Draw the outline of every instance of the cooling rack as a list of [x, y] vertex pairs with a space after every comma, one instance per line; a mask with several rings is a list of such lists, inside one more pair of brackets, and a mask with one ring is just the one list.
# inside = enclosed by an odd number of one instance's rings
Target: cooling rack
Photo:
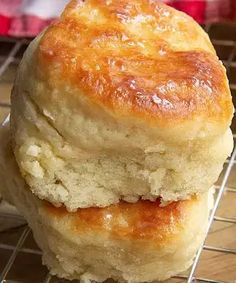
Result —
[[[230, 283], [236, 282], [236, 147], [231, 156], [224, 165], [224, 169], [216, 185], [215, 201], [214, 206], [209, 219], [208, 228], [208, 233], [205, 242], [198, 252], [191, 268], [186, 272], [178, 276], [171, 278], [166, 282], [204, 282], [221, 283], [225, 282]], [[43, 283], [70, 282], [68, 281], [59, 279], [50, 275], [45, 267], [41, 263], [41, 252], [35, 243], [30, 229], [23, 218], [17, 212], [17, 211], [2, 200], [0, 202], [0, 283]], [[0, 38], [0, 119], [2, 122], [9, 112], [10, 105], [9, 98], [11, 88], [16, 68], [19, 63], [24, 51], [30, 42], [28, 39], [18, 39]], [[226, 67], [234, 102], [236, 95], [236, 24], [224, 23], [226, 24], [209, 24], [204, 27], [208, 33], [216, 49], [218, 55]], [[236, 122], [233, 120], [232, 130], [236, 135]]]

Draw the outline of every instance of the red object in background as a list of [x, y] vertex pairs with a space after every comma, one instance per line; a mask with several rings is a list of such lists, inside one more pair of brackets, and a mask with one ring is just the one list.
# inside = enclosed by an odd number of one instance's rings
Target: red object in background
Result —
[[204, 23], [205, 20], [206, 8], [207, 1], [203, 0], [202, 1], [197, 0], [199, 1], [172, 1], [168, 4], [171, 6], [177, 9], [186, 13], [192, 17], [198, 22], [200, 23]]
[[0, 36], [4, 36], [23, 37], [33, 37], [37, 35], [39, 33], [52, 22], [53, 19], [43, 19], [39, 17], [32, 15], [25, 15], [13, 17], [9, 17], [1, 15], [0, 16]]
[[34, 37], [46, 27], [54, 19], [60, 14], [66, 4], [70, 0], [0, 0], [0, 35], [4, 36], [25, 37]]
[[[57, 16], [64, 6], [69, 0], [0, 0], [0, 35], [19, 37], [34, 37], [52, 21]], [[200, 23], [218, 22], [225, 20], [236, 20], [236, 0], [161, 0], [171, 6], [188, 14]]]
[[11, 19], [11, 22], [10, 27], [8, 31], [9, 35], [16, 37], [33, 37], [39, 33], [52, 22], [53, 19], [43, 19], [37, 16], [33, 15], [23, 15], [21, 16], [15, 17]]
[[177, 9], [186, 13], [192, 17], [198, 22], [202, 24], [204, 23], [217, 22], [228, 20], [236, 20], [236, 0], [166, 0], [165, 3]]
[[0, 15], [0, 35], [7, 35], [10, 28], [10, 24], [11, 22], [10, 18], [3, 15]]

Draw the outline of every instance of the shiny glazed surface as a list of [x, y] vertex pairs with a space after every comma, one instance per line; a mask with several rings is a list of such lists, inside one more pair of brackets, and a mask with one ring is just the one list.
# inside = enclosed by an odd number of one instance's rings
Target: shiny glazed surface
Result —
[[70, 3], [60, 19], [45, 32], [38, 49], [38, 72], [43, 80], [47, 79], [51, 88], [58, 87], [65, 82], [78, 87], [83, 93], [97, 104], [120, 115], [126, 115], [130, 113], [159, 124], [176, 123], [197, 115], [223, 122], [229, 120], [232, 115], [232, 103], [224, 68], [218, 59], [212, 46], [207, 36], [195, 22], [187, 16], [157, 1], [134, 0], [130, 1], [95, 0], [81, 1], [74, 0]]

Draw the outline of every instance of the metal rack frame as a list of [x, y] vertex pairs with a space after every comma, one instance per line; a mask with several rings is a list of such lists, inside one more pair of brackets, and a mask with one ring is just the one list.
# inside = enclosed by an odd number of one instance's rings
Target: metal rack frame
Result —
[[[236, 164], [236, 146], [230, 158], [225, 163], [226, 169], [220, 185], [216, 188], [217, 194], [214, 205], [210, 215], [207, 230], [208, 233], [214, 221], [236, 224], [236, 218], [230, 217], [229, 218], [216, 216], [216, 212], [221, 200], [223, 194], [226, 190], [231, 193], [236, 197], [236, 189], [231, 188], [227, 189], [226, 186], [232, 170], [233, 165]], [[19, 253], [26, 253], [41, 256], [41, 251], [33, 249], [25, 248], [23, 246], [30, 232], [30, 228], [26, 225], [19, 238], [16, 246], [0, 243], [0, 250], [8, 250], [12, 252], [7, 263], [0, 274], [0, 283], [18, 283], [20, 282], [14, 281], [15, 282], [6, 279], [9, 272], [13, 266], [16, 258]], [[175, 276], [174, 279], [182, 279], [183, 282], [191, 283], [192, 282], [200, 282], [223, 283], [223, 281], [219, 281], [208, 278], [200, 278], [195, 276], [196, 269], [200, 261], [200, 257], [203, 250], [231, 254], [236, 255], [236, 249], [222, 248], [203, 244], [198, 251], [192, 266], [187, 276]], [[21, 60], [16, 56], [22, 46], [29, 43], [29, 40], [21, 39], [23, 40], [4, 38], [0, 38], [0, 42], [9, 42], [12, 46], [7, 56], [5, 57], [0, 57], [0, 62], [3, 61], [0, 65], [0, 78], [7, 70], [12, 63], [17, 63]], [[222, 61], [228, 70], [232, 67], [236, 67], [236, 40], [217, 40], [213, 39], [212, 41], [215, 46], [219, 45], [229, 47], [231, 48], [227, 59]], [[0, 213], [0, 217], [11, 218], [22, 218], [21, 216], [4, 213]], [[10, 104], [1, 102], [1, 93], [0, 96], [0, 107], [6, 108], [10, 108]], [[43, 282], [46, 283], [50, 283], [52, 278], [49, 272]], [[236, 91], [236, 83], [231, 82], [230, 87], [232, 91]], [[205, 25], [205, 30], [209, 33], [213, 25]], [[234, 139], [236, 139], [236, 135], [234, 135]]]

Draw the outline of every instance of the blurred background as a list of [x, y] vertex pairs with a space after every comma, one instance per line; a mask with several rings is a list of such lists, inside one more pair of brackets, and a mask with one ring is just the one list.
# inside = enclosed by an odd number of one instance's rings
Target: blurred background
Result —
[[[27, 37], [33, 37], [37, 34], [54, 19], [59, 15], [63, 8], [69, 0], [0, 0], [0, 36]], [[206, 24], [225, 21], [232, 21], [236, 20], [236, 0], [162, 0], [167, 4], [185, 12], [190, 15], [201, 24]]]

